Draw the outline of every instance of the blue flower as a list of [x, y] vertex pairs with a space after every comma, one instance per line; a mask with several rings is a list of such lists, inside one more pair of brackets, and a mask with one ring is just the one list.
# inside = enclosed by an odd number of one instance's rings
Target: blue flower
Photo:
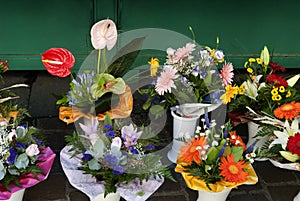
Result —
[[125, 173], [124, 172], [124, 168], [122, 166], [116, 165], [118, 166], [115, 166], [112, 172], [113, 174], [118, 175]]
[[109, 131], [105, 133], [106, 137], [111, 138], [113, 138], [115, 136], [115, 132], [110, 130], [111, 131]]
[[26, 144], [24, 144], [20, 142], [16, 142], [16, 148], [26, 149]]
[[207, 129], [209, 129], [210, 128], [210, 124], [208, 115], [207, 110], [204, 115], [205, 123]]
[[11, 148], [9, 149], [10, 155], [7, 159], [7, 162], [10, 164], [14, 164], [16, 157], [18, 153], [14, 148]]
[[155, 146], [151, 144], [148, 144], [145, 148], [144, 146], [144, 150], [154, 150], [155, 148]]
[[104, 156], [104, 160], [108, 163], [110, 167], [114, 168], [117, 164], [117, 157], [111, 154], [106, 155]]
[[139, 151], [133, 148], [134, 147], [129, 147], [129, 151], [133, 154], [139, 154]]
[[84, 151], [83, 154], [82, 160], [85, 161], [89, 161], [93, 158], [92, 155], [84, 153], [87, 151]]
[[33, 137], [34, 140], [38, 146], [44, 146], [44, 143], [34, 136]]
[[105, 126], [104, 124], [104, 129], [111, 130], [113, 130], [113, 126], [108, 124], [106, 124]]

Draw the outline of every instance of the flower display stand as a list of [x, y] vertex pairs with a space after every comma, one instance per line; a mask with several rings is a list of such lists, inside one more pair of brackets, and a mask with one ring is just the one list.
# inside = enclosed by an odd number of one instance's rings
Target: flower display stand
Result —
[[108, 194], [105, 198], [104, 195], [104, 193], [101, 194], [97, 196], [93, 199], [89, 199], [92, 201], [119, 201], [120, 199], [120, 194], [118, 193], [112, 193]]
[[20, 190], [15, 192], [11, 195], [10, 199], [6, 200], [2, 200], [5, 201], [22, 201], [23, 199], [24, 194], [25, 190], [26, 189], [22, 189]]
[[231, 191], [231, 188], [227, 188], [229, 189], [226, 189], [220, 192], [214, 192], [208, 191], [198, 190], [198, 197], [197, 201], [225, 201]]

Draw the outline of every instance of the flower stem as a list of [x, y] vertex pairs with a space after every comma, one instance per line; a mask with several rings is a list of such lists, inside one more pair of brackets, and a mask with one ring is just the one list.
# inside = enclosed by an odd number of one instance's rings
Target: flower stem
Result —
[[97, 62], [98, 60], [97, 67], [97, 73], [100, 74], [101, 69], [100, 65], [101, 61], [101, 49], [99, 49], [98, 52], [98, 58]]

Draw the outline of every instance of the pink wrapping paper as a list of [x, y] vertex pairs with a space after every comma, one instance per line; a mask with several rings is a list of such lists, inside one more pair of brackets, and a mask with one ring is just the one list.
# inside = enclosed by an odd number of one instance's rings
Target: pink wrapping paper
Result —
[[45, 149], [41, 150], [41, 154], [39, 155], [38, 159], [40, 162], [36, 164], [43, 170], [44, 174], [39, 174], [38, 176], [38, 180], [34, 178], [33, 174], [29, 174], [21, 175], [20, 178], [20, 183], [22, 187], [21, 188], [17, 186], [13, 185], [8, 186], [11, 190], [11, 192], [8, 192], [2, 184], [0, 184], [0, 200], [6, 200], [10, 198], [12, 194], [13, 193], [22, 189], [31, 187], [37, 184], [46, 179], [47, 179], [55, 158], [56, 156], [54, 152], [52, 151], [50, 147], [46, 147]]

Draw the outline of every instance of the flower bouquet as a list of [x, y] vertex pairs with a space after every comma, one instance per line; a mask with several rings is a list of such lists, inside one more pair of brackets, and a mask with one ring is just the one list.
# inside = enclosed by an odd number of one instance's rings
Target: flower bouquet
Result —
[[96, 117], [89, 119], [85, 119], [85, 123], [79, 123], [81, 131], [74, 132], [73, 136], [66, 137], [68, 144], [61, 152], [61, 158], [62, 166], [71, 184], [88, 195], [93, 200], [97, 196], [104, 193], [104, 197], [117, 192], [122, 197], [128, 200], [145, 200], [160, 187], [164, 180], [164, 177], [174, 180], [171, 175], [168, 168], [160, 163], [160, 156], [151, 153], [155, 147], [150, 143], [151, 141], [143, 139], [143, 135], [148, 135], [140, 131], [131, 124], [127, 125], [121, 125], [118, 119], [112, 121], [107, 114], [104, 122], [99, 123]]
[[274, 110], [274, 117], [267, 114], [261, 115], [256, 113], [250, 109], [250, 110], [261, 128], [260, 134], [268, 136], [268, 140], [257, 155], [259, 157], [268, 158], [272, 164], [278, 167], [286, 169], [300, 171], [300, 150], [299, 148], [300, 138], [299, 121], [300, 103], [298, 102], [290, 102], [292, 103], [287, 103], [280, 106]]
[[286, 71], [286, 69], [274, 62], [270, 61], [270, 55], [267, 47], [265, 46], [258, 58], [250, 58], [245, 62], [244, 66], [247, 72], [246, 76], [240, 78], [237, 82], [227, 86], [226, 91], [222, 99], [225, 104], [229, 103], [228, 107], [231, 119], [235, 125], [246, 119], [251, 119], [248, 110], [245, 106], [251, 107], [254, 111], [259, 113], [263, 112], [272, 115], [274, 110], [279, 106], [292, 101], [296, 101], [300, 99], [299, 91], [294, 87], [295, 81], [295, 77], [287, 79], [280, 75]]
[[253, 184], [257, 183], [258, 179], [250, 162], [253, 162], [253, 158], [255, 157], [255, 153], [251, 153], [251, 146], [247, 149], [240, 136], [237, 135], [235, 131], [230, 131], [231, 127], [229, 123], [219, 129], [216, 128], [216, 123], [213, 121], [209, 122], [207, 115], [203, 120], [203, 126], [196, 129], [196, 135], [191, 139], [187, 139], [186, 145], [182, 147], [178, 155], [177, 164], [175, 171], [181, 173], [188, 187], [194, 190], [198, 190], [199, 194], [198, 201], [211, 200], [225, 200], [231, 189], [243, 184]]
[[[17, 194], [22, 197], [26, 188], [29, 188], [46, 179], [50, 171], [55, 158], [55, 153], [41, 141], [42, 137], [41, 133], [35, 127], [30, 127], [22, 122], [28, 114], [26, 109], [18, 107], [18, 105], [14, 105], [10, 100], [11, 100], [19, 97], [10, 91], [10, 89], [18, 87], [27, 87], [27, 85], [21, 84], [16, 84], [9, 87], [2, 88], [0, 91], [1, 96], [0, 103], [0, 116], [1, 114], [0, 123], [0, 200], [9, 200]], [[5, 72], [8, 68], [7, 62], [0, 61], [0, 68], [1, 72]]]
[[238, 125], [240, 123], [248, 123], [248, 140], [247, 145], [249, 146], [255, 142], [255, 149], [260, 149], [268, 139], [268, 136], [260, 135], [264, 132], [258, 132], [260, 129], [258, 124], [253, 119], [247, 108], [247, 106], [254, 110], [256, 112], [261, 114], [263, 113], [272, 115], [274, 110], [279, 106], [292, 101], [296, 101], [300, 99], [300, 95], [298, 91], [294, 86], [297, 77], [293, 77], [287, 80], [282, 75], [286, 70], [285, 68], [271, 61], [268, 49], [266, 45], [258, 58], [250, 58], [245, 62], [244, 66], [247, 72], [247, 76], [240, 76], [236, 83], [226, 86], [226, 91], [222, 98], [223, 103], [228, 104], [229, 117], [234, 125]]
[[[194, 130], [199, 122], [199, 117], [206, 112], [210, 112], [221, 106], [221, 101], [220, 97], [224, 91], [224, 87], [232, 82], [233, 72], [233, 67], [231, 63], [225, 62], [223, 50], [218, 49], [219, 42], [217, 39], [217, 47], [213, 49], [207, 46], [203, 47], [194, 43], [188, 43], [183, 47], [177, 49], [167, 48], [167, 58], [162, 69], [158, 68], [157, 59], [152, 59], [150, 62], [153, 76], [154, 74], [153, 69], [159, 70], [159, 74], [153, 85], [145, 89], [140, 89], [140, 94], [147, 94], [148, 98], [142, 107], [146, 110], [150, 108], [150, 112], [158, 117], [162, 108], [167, 109], [171, 108], [171, 114], [173, 117], [173, 144], [171, 149], [168, 153], [168, 157], [171, 162], [176, 163], [177, 156], [180, 148], [183, 144], [179, 139], [186, 135], [193, 136]], [[220, 63], [224, 63], [220, 73], [217, 67]]]

